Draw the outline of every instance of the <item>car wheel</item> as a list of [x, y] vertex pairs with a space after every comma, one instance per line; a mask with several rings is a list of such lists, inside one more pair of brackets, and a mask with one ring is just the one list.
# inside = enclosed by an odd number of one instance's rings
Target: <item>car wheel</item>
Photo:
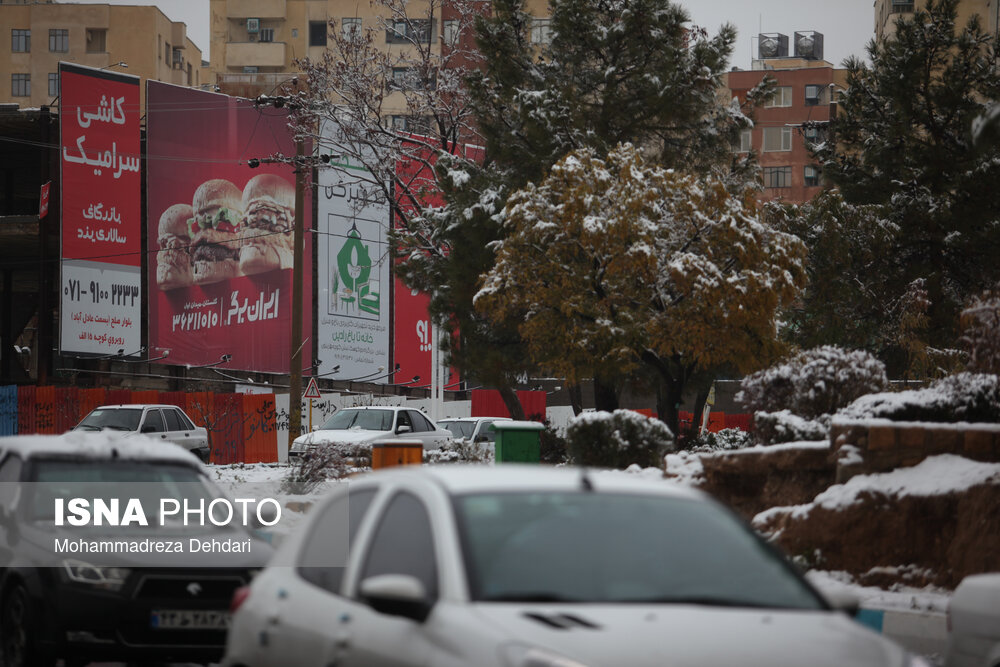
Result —
[[4, 667], [30, 667], [55, 665], [54, 660], [39, 655], [33, 639], [38, 630], [33, 621], [28, 596], [22, 585], [16, 585], [5, 597], [0, 618], [0, 633], [2, 633], [2, 651]]

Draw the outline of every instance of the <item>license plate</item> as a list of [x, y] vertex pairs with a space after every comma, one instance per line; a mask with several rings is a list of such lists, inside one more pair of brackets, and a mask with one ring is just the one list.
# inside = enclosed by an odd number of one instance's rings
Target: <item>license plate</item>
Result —
[[224, 630], [229, 628], [231, 616], [228, 612], [212, 610], [155, 610], [151, 612], [150, 626], [155, 629], [217, 629]]

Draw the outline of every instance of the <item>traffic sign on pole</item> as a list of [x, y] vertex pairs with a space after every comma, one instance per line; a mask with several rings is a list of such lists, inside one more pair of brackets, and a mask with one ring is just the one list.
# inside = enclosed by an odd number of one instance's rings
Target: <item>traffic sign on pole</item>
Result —
[[311, 377], [309, 381], [306, 389], [303, 395], [303, 398], [312, 399], [318, 399], [322, 398], [315, 377]]

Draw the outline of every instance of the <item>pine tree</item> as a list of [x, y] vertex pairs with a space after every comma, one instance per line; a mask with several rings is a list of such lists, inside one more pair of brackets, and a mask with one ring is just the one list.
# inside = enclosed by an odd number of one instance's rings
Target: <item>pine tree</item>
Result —
[[[930, 305], [927, 312], [929, 344], [941, 347], [952, 346], [956, 338], [958, 313], [964, 299], [994, 283], [1000, 275], [1000, 198], [995, 184], [1000, 178], [1000, 145], [986, 141], [977, 146], [972, 140], [972, 125], [998, 97], [1000, 78], [996, 72], [997, 41], [985, 32], [976, 16], [965, 27], [955, 28], [957, 0], [929, 0], [925, 8], [898, 22], [895, 36], [868, 45], [871, 66], [856, 58], [848, 60], [848, 87], [841, 101], [841, 112], [832, 124], [829, 140], [815, 149], [826, 175], [841, 189], [848, 203], [879, 205], [885, 229], [894, 228], [889, 251], [876, 258], [870, 269], [887, 294], [874, 306], [889, 316], [891, 303], [900, 300], [913, 280], [924, 279]], [[859, 291], [859, 310], [869, 296]], [[902, 370], [900, 363], [890, 365], [897, 374]], [[893, 353], [898, 361], [906, 355], [897, 350]]]

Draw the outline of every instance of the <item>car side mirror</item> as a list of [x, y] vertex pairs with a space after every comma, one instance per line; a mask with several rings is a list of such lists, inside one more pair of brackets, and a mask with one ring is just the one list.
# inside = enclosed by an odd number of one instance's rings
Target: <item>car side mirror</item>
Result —
[[414, 576], [398, 574], [376, 575], [361, 581], [359, 588], [360, 597], [377, 612], [388, 615], [404, 617], [422, 623], [428, 616], [433, 606], [433, 601], [429, 599], [423, 584]]
[[397, 434], [408, 433], [412, 431], [411, 427], [407, 425], [401, 425], [397, 427], [396, 432]]

